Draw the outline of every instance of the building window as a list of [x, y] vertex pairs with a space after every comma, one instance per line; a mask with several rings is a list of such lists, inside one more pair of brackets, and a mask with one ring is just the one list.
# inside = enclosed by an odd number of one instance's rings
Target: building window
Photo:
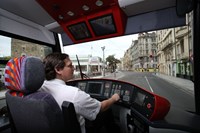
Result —
[[24, 52], [26, 50], [25, 46], [22, 46], [22, 51]]
[[182, 40], [180, 41], [181, 53], [184, 53], [184, 41]]

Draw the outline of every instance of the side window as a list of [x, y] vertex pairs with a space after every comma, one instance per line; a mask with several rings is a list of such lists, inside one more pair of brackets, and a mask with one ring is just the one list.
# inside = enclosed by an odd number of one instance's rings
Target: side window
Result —
[[38, 57], [42, 59], [48, 54], [52, 52], [52, 48], [47, 46], [30, 42], [29, 42], [22, 40], [11, 38], [3, 36], [0, 35], [0, 98], [1, 100], [4, 96], [5, 98], [5, 92], [6, 90], [4, 84], [4, 69], [7, 61], [12, 58], [16, 57], [25, 56], [33, 56]]

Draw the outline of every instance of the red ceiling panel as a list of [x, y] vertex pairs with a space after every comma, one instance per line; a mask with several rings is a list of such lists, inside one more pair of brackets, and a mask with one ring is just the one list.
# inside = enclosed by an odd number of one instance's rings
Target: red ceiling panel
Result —
[[[101, 0], [104, 4], [101, 6], [97, 6], [96, 3], [98, 0], [73, 0], [73, 2], [68, 0], [37, 0], [40, 5], [62, 26], [64, 30], [74, 43], [77, 43], [99, 39], [121, 35], [124, 33], [124, 29], [126, 24], [126, 16], [123, 12], [119, 6], [118, 1], [119, 0]], [[110, 16], [107, 17], [101, 20], [94, 20], [96, 18], [100, 18], [105, 16], [107, 15], [111, 15], [112, 19], [112, 23], [114, 24], [114, 28], [116, 28], [108, 32], [104, 31], [100, 31], [98, 28], [93, 25], [91, 25], [91, 20], [93, 20], [93, 24], [100, 26], [105, 25], [110, 25], [105, 23], [106, 20], [110, 19]], [[90, 8], [86, 11], [81, 8], [85, 5]], [[75, 15], [71, 16], [69, 15], [68, 12], [71, 12]], [[103, 24], [96, 24], [103, 20], [105, 22], [100, 22]], [[79, 24], [74, 28], [70, 26], [75, 25]], [[77, 33], [76, 34], [76, 30], [80, 30], [81, 27], [82, 31], [77, 31]], [[110, 22], [106, 22], [111, 24], [111, 19]], [[94, 31], [94, 30], [98, 30], [99, 31]], [[103, 27], [102, 30], [104, 30]]]

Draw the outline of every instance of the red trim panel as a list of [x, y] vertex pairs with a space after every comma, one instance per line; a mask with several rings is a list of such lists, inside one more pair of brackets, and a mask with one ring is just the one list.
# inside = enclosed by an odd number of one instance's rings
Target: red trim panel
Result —
[[[64, 0], [56, 1], [58, 0], [49, 0], [47, 3], [46, 0], [37, 0], [40, 5], [61, 25], [64, 30], [74, 43], [78, 43], [95, 40], [111, 37], [119, 36], [124, 34], [125, 30], [127, 17], [120, 7], [119, 8], [118, 0], [114, 0], [104, 1], [102, 6], [96, 6], [96, 0], [89, 0], [85, 1], [75, 0], [73, 2]], [[95, 35], [96, 31], [93, 31], [97, 28], [92, 28], [89, 21], [93, 19], [99, 18], [111, 14], [113, 19], [113, 23], [115, 28], [114, 32], [109, 33], [109, 32], [102, 31], [102, 34], [98, 35]], [[80, 25], [74, 28], [73, 27], [70, 29], [74, 31], [74, 33], [71, 32], [68, 27], [72, 25], [80, 24], [81, 23], [85, 23], [82, 25]], [[87, 5], [89, 8], [89, 10], [85, 12], [82, 8], [83, 5]], [[73, 17], [67, 14], [70, 11], [74, 13]], [[101, 23], [105, 26], [109, 24]], [[79, 29], [80, 31], [76, 30]]]

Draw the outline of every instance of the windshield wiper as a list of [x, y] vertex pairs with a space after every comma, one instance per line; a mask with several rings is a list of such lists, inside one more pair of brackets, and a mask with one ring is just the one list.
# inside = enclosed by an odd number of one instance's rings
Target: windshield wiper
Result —
[[89, 79], [90, 77], [83, 73], [81, 67], [77, 54], [76, 56], [78, 63], [78, 65], [80, 73], [81, 79]]

